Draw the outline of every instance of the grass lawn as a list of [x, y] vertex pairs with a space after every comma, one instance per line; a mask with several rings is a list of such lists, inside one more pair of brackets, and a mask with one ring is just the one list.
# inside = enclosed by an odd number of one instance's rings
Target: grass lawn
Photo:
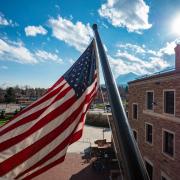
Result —
[[9, 120], [14, 116], [11, 115], [10, 115], [6, 116], [6, 117], [2, 119], [0, 117], [0, 126], [7, 122]]
[[99, 109], [104, 109], [105, 105], [103, 104], [96, 104], [96, 106], [95, 107]]
[[0, 119], [0, 126], [4, 124], [7, 120], [5, 119]]

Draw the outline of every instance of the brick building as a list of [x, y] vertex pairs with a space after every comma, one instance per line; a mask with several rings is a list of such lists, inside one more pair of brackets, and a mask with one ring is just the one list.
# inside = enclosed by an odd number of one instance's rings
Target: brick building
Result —
[[128, 107], [129, 121], [143, 158], [151, 179], [158, 180], [176, 180], [180, 179], [180, 44], [175, 49], [175, 69], [170, 71], [166, 72], [157, 73], [154, 75], [133, 81], [129, 83]]

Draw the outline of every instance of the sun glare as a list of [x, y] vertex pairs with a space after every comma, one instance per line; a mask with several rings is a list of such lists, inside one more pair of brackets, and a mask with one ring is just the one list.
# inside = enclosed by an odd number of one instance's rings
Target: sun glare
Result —
[[173, 20], [172, 25], [172, 32], [177, 35], [180, 35], [180, 13], [177, 17], [176, 15], [176, 18]]

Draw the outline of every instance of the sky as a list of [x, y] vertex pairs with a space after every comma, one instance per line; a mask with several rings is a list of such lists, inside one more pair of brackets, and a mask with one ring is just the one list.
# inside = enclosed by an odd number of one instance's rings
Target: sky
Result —
[[[174, 67], [175, 60], [174, 53], [174, 48], [180, 40], [180, 0], [108, 0], [78, 0], [74, 1], [70, 0], [13, 0], [0, 0], [0, 86], [2, 87], [19, 85], [20, 86], [42, 87], [47, 88], [51, 86], [56, 80], [66, 72], [71, 65], [75, 62], [91, 41], [93, 37], [93, 33], [91, 27], [93, 23], [96, 23], [113, 72], [115, 78], [122, 74], [126, 74], [132, 72], [138, 75], [151, 74], [165, 69]], [[103, 78], [101, 73], [101, 83], [103, 83]]]

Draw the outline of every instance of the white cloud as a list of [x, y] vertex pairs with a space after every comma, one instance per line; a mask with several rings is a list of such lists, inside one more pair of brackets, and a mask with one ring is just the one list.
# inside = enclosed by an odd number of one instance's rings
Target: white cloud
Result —
[[44, 60], [48, 61], [51, 60], [49, 61], [54, 61], [58, 63], [62, 63], [63, 62], [62, 59], [59, 58], [57, 54], [51, 53], [43, 50], [39, 50], [35, 52], [36, 57], [41, 60], [44, 61]]
[[47, 30], [43, 27], [41, 25], [39, 26], [29, 26], [25, 27], [25, 32], [26, 36], [36, 36], [37, 34], [46, 35], [47, 34]]
[[176, 47], [176, 44], [180, 42], [180, 38], [177, 39], [171, 42], [167, 42], [165, 47], [161, 48], [158, 52], [159, 57], [160, 56], [163, 56], [164, 54], [168, 55], [172, 55], [175, 54], [174, 48]]
[[34, 52], [25, 47], [23, 43], [21, 42], [12, 41], [0, 39], [0, 60], [14, 61], [19, 63], [26, 64], [35, 64], [41, 62], [50, 61], [58, 63], [62, 63], [63, 62], [62, 60], [57, 54], [49, 52], [42, 50], [37, 50]]
[[124, 50], [131, 49], [131, 51], [134, 51], [134, 53], [145, 53], [145, 49], [142, 47], [134, 44], [128, 43], [124, 44], [118, 44], [117, 47], [119, 48], [123, 48]]
[[149, 6], [142, 0], [107, 0], [107, 1], [104, 5], [103, 3], [101, 7], [98, 11], [100, 15], [101, 16], [107, 19], [113, 26], [118, 27], [126, 27], [128, 31], [132, 32], [136, 32], [140, 33], [140, 30], [148, 29], [152, 26], [148, 21]]
[[59, 15], [57, 19], [51, 18], [49, 20], [49, 24], [52, 29], [53, 35], [55, 37], [58, 39], [63, 41], [69, 45], [76, 48], [76, 50], [80, 51], [81, 52], [85, 49], [90, 41], [92, 35], [92, 31], [90, 25], [88, 24], [84, 25], [83, 23], [79, 21], [74, 24], [74, 23], [67, 19], [63, 18], [60, 16]]
[[1, 67], [0, 65], [0, 69], [7, 70], [9, 68], [7, 66], [3, 65]]
[[114, 58], [109, 56], [109, 58], [111, 66], [115, 73], [115, 76], [117, 76], [120, 74], [125, 74], [131, 72], [141, 75], [153, 73], [161, 70], [169, 66], [169, 65], [167, 62], [160, 58], [156, 57], [152, 57], [147, 61], [146, 61], [135, 56], [134, 55], [123, 52], [122, 54], [118, 53], [120, 54]]
[[4, 17], [1, 15], [0, 16], [0, 25], [8, 26], [10, 23], [11, 22], [7, 22], [9, 21]]
[[21, 63], [28, 63], [32, 64], [33, 63], [37, 63], [37, 61], [34, 56], [33, 53], [30, 52], [22, 43], [18, 42], [13, 42], [15, 43], [9, 42], [5, 42], [4, 40], [0, 39], [0, 58], [6, 60], [15, 61]]
[[72, 66], [75, 62], [75, 60], [71, 59], [70, 58], [69, 62]]
[[11, 19], [9, 20], [6, 18], [5, 17], [0, 11], [0, 25], [3, 26], [14, 26], [12, 27], [17, 26], [19, 25], [15, 22], [14, 24], [13, 21]]

